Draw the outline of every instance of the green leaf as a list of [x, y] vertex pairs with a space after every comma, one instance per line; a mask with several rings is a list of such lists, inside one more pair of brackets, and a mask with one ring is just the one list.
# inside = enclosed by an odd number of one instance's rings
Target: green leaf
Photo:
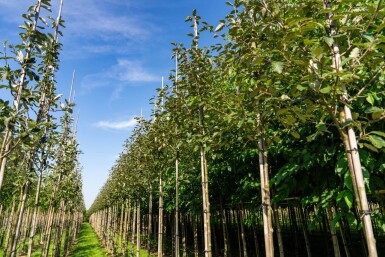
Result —
[[353, 196], [351, 192], [347, 191], [346, 190], [346, 194], [344, 196], [345, 203], [346, 203], [349, 209], [351, 209], [353, 205]]
[[372, 151], [377, 152], [378, 152], [378, 149], [374, 147], [374, 146], [370, 144], [362, 143], [362, 147], [363, 146], [367, 148]]
[[299, 139], [300, 138], [300, 134], [299, 133], [295, 131], [291, 131], [290, 133], [294, 138]]
[[353, 213], [349, 212], [346, 214], [346, 216], [347, 220], [350, 226], [351, 225], [352, 225], [356, 227], [357, 225], [357, 221]]
[[353, 205], [353, 195], [350, 191], [344, 190], [345, 191], [341, 191], [338, 195], [336, 199], [337, 202], [339, 202], [343, 199], [346, 204], [350, 210]]
[[331, 89], [331, 86], [327, 86], [323, 88], [320, 90], [321, 93], [326, 94], [330, 93]]
[[352, 192], [353, 192], [353, 188], [352, 179], [349, 172], [346, 172], [344, 178], [344, 185]]
[[370, 94], [368, 94], [367, 98], [366, 96], [366, 101], [372, 105], [374, 105], [374, 97]]
[[379, 131], [373, 131], [369, 133], [374, 134], [381, 136], [385, 138], [385, 132]]
[[373, 145], [374, 146], [377, 148], [381, 148], [385, 147], [385, 140], [382, 138], [376, 135], [369, 135], [369, 140]]
[[338, 212], [332, 221], [332, 226], [335, 227], [336, 227], [337, 224], [343, 215], [343, 214], [342, 212]]
[[374, 106], [372, 107], [370, 107], [364, 111], [367, 113], [369, 113], [382, 112], [385, 110], [378, 107]]
[[346, 158], [344, 157], [346, 156], [344, 156], [339, 159], [338, 160], [336, 164], [335, 172], [341, 177], [346, 173], [348, 167]]
[[324, 36], [323, 38], [324, 40], [328, 45], [329, 46], [331, 47], [333, 45], [334, 41], [334, 39], [330, 37], [326, 37]]
[[284, 63], [280, 62], [273, 61], [272, 64], [272, 70], [277, 73], [281, 74], [283, 70], [283, 64]]
[[377, 27], [376, 32], [378, 33], [384, 29], [385, 27], [385, 23], [383, 20], [382, 24], [381, 24]]
[[297, 84], [297, 89], [300, 91], [306, 90], [308, 88], [306, 87], [305, 87], [300, 84], [298, 86]]

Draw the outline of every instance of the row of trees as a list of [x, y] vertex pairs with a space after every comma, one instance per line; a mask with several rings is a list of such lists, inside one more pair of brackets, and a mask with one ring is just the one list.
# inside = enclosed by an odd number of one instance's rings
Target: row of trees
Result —
[[20, 26], [20, 42], [16, 44], [3, 43], [4, 47], [0, 59], [2, 63], [0, 70], [1, 83], [0, 116], [0, 140], [1, 144], [0, 155], [0, 251], [2, 255], [10, 257], [24, 255], [28, 256], [41, 252], [41, 256], [67, 256], [76, 237], [85, 207], [82, 194], [81, 168], [78, 161], [79, 150], [76, 138], [76, 126], [72, 114], [74, 104], [72, 96], [59, 105], [61, 95], [57, 94], [55, 75], [59, 68], [61, 44], [57, 41], [64, 23], [61, 14], [63, 1], [54, 4], [60, 6], [57, 18], [51, 16], [52, 11], [51, 0], [39, 0], [23, 14], [24, 23]]
[[[158, 90], [159, 94], [154, 100], [155, 110], [152, 120], [138, 119], [138, 124], [111, 172], [107, 181], [89, 211], [94, 225], [99, 231], [108, 224], [118, 224], [116, 228], [125, 227], [139, 246], [144, 240], [150, 252], [156, 240], [158, 256], [163, 256], [171, 245], [176, 256], [191, 254], [207, 256], [274, 256], [274, 254], [300, 256], [302, 250], [310, 256], [318, 252], [322, 256], [377, 256], [385, 250], [375, 240], [383, 240], [385, 228], [384, 204], [385, 174], [385, 90], [385, 31], [385, 11], [382, 1], [321, 0], [301, 1], [237, 1], [225, 3], [232, 9], [216, 28], [203, 21], [196, 11], [186, 19], [193, 30], [191, 47], [175, 43], [173, 51], [176, 67], [170, 76], [171, 84]], [[210, 33], [222, 39], [218, 44], [206, 47], [198, 46], [201, 33]], [[111, 241], [118, 233], [126, 243], [128, 234], [111, 229]], [[256, 242], [253, 250], [246, 242]], [[274, 240], [272, 227], [278, 236]], [[238, 231], [238, 236], [232, 235], [232, 231]], [[325, 240], [316, 240], [320, 234]]]

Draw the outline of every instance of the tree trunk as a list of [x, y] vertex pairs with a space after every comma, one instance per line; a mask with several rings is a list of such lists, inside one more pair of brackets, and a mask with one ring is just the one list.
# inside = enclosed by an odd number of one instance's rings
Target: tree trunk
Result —
[[265, 251], [266, 257], [274, 257], [273, 231], [272, 224], [271, 204], [270, 195], [269, 178], [268, 169], [267, 148], [264, 136], [263, 126], [262, 122], [262, 118], [260, 114], [258, 114], [258, 132], [259, 164], [260, 168], [261, 190], [262, 203], [263, 217], [264, 230], [265, 246]]
[[261, 257], [260, 249], [259, 248], [258, 239], [256, 226], [257, 225], [253, 224], [253, 229], [254, 243], [256, 254], [257, 257]]
[[300, 216], [302, 230], [303, 232], [305, 243], [308, 257], [312, 257], [311, 252], [310, 242], [307, 229], [307, 223], [306, 223], [304, 215], [302, 206], [299, 205], [298, 208]]
[[163, 257], [163, 232], [164, 228], [163, 221], [163, 187], [162, 172], [160, 172], [159, 177], [159, 211], [158, 220], [159, 218], [158, 225], [158, 257]]
[[119, 253], [123, 253], [122, 249], [123, 247], [123, 234], [124, 218], [125, 218], [124, 213], [125, 213], [124, 210], [125, 205], [123, 200], [121, 204], [120, 214], [119, 231]]
[[182, 233], [182, 241], [183, 253], [183, 257], [187, 257], [187, 247], [186, 242], [187, 244], [186, 239], [186, 230], [187, 230], [185, 222], [185, 215], [182, 215], [181, 219]]
[[175, 192], [176, 190], [175, 203], [175, 209], [176, 207], [175, 214], [175, 257], [179, 257], [180, 256], [179, 237], [179, 155], [178, 150], [176, 154], [175, 167], [175, 179], [176, 185]]
[[248, 256], [247, 252], [246, 235], [245, 237], [244, 225], [243, 210], [240, 210], [239, 213], [239, 218], [241, 233], [242, 244], [243, 252], [243, 256], [246, 257]]
[[[37, 223], [37, 218], [39, 203], [39, 199], [41, 184], [43, 168], [42, 165], [43, 165], [41, 161], [40, 166], [40, 171], [39, 173], [37, 187], [35, 195], [34, 209], [31, 227], [31, 229], [29, 237], [28, 250], [27, 257], [31, 257], [32, 250], [33, 246], [36, 229]], [[42, 156], [44, 154], [43, 152]]]
[[131, 198], [129, 198], [128, 203], [127, 217], [126, 226], [125, 241], [124, 239], [125, 244], [124, 247], [125, 251], [125, 256], [128, 256], [129, 254], [128, 241], [129, 243], [129, 236], [131, 221]]
[[294, 244], [294, 252], [296, 257], [300, 256], [299, 255], [299, 251], [298, 234], [298, 229], [296, 216], [295, 209], [293, 206], [289, 206], [289, 216], [290, 220], [291, 230], [294, 235], [293, 234]]
[[279, 251], [280, 257], [284, 257], [284, 249], [282, 237], [282, 233], [280, 221], [279, 217], [278, 210], [277, 206], [274, 203], [274, 215], [277, 231], [277, 238]]
[[[358, 210], [359, 210], [363, 224], [367, 246], [369, 253], [369, 257], [377, 257], [376, 241], [374, 236], [365, 186], [361, 164], [358, 149], [356, 135], [352, 124], [342, 128], [340, 126], [348, 121], [353, 121], [351, 110], [347, 103], [348, 101], [348, 93], [345, 84], [342, 83], [342, 89], [343, 93], [341, 96], [341, 106], [343, 110], [340, 111], [341, 116], [340, 125], [337, 120], [337, 125], [340, 129], [340, 134], [344, 144], [350, 173], [353, 183]], [[337, 41], [333, 41], [333, 64], [336, 71], [342, 70], [342, 63], [339, 45]], [[324, 0], [324, 5], [325, 9], [330, 10], [327, 19], [330, 26], [330, 35], [335, 36], [338, 34], [333, 20], [334, 13], [332, 11], [332, 6], [331, 1]]]
[[136, 251], [136, 257], [140, 257], [141, 238], [141, 215], [140, 204], [140, 200], [137, 200], [137, 230], [137, 234]]
[[238, 250], [238, 256], [242, 257], [242, 252], [241, 235], [241, 231], [239, 223], [239, 218], [238, 211], [234, 210], [233, 211], [233, 217], [235, 221], [237, 229], [237, 234]]
[[350, 253], [348, 241], [346, 237], [346, 230], [345, 225], [343, 219], [342, 219], [340, 223], [340, 231], [343, 244], [346, 256], [347, 257], [351, 257], [351, 254]]
[[11, 250], [9, 255], [10, 257], [14, 257], [16, 256], [17, 246], [19, 242], [20, 229], [21, 229], [23, 218], [24, 211], [25, 207], [25, 203], [27, 198], [28, 191], [30, 184], [30, 182], [28, 181], [24, 184], [23, 188], [23, 192], [20, 201], [19, 209], [18, 214], [18, 219], [14, 235], [12, 241], [12, 245]]
[[335, 257], [341, 257], [339, 246], [338, 239], [335, 228], [334, 227], [332, 223], [332, 222], [334, 215], [332, 207], [329, 205], [327, 209], [328, 214], [329, 218], [328, 218], [330, 230], [332, 240], [333, 244], [334, 254]]
[[131, 246], [131, 255], [134, 256], [135, 237], [136, 223], [136, 212], [137, 208], [136, 203], [133, 209], [132, 228]]
[[223, 210], [222, 196], [220, 199], [221, 209], [222, 221], [222, 225], [223, 237], [224, 243], [223, 256], [226, 257], [228, 256], [228, 237], [227, 224], [227, 220], [225, 210]]
[[198, 225], [197, 227], [198, 218], [197, 216], [193, 216], [193, 223], [194, 239], [194, 256], [197, 257], [199, 256], [198, 238]]
[[[211, 237], [210, 206], [209, 198], [208, 181], [208, 172], [206, 156], [205, 151], [205, 147], [203, 143], [200, 143], [201, 170], [202, 187], [203, 209], [203, 215], [204, 235], [205, 257], [211, 257], [212, 255]], [[199, 122], [201, 129], [201, 135], [203, 136], [205, 135], [204, 126], [204, 113], [203, 106], [199, 106]]]
[[149, 205], [149, 210], [148, 223], [147, 236], [148, 234], [147, 245], [147, 253], [148, 257], [150, 257], [151, 253], [151, 243], [152, 231], [152, 227], [153, 205], [153, 196], [152, 187], [150, 184], [150, 188]]
[[13, 228], [14, 224], [14, 218], [15, 214], [16, 202], [17, 201], [13, 200], [12, 208], [8, 219], [7, 222], [7, 226], [5, 236], [5, 241], [4, 245], [5, 247], [4, 252], [4, 256], [7, 256], [7, 252], [10, 248], [11, 241], [10, 238], [11, 236], [11, 232]]

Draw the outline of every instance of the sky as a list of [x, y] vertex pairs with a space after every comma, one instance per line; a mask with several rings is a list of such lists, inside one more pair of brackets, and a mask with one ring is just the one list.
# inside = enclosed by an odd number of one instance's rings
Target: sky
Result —
[[[129, 138], [131, 132], [136, 123], [134, 117], [139, 116], [142, 110], [145, 118], [149, 118], [151, 114], [150, 98], [157, 96], [156, 88], [161, 87], [161, 79], [163, 75], [167, 84], [167, 77], [176, 64], [171, 60], [172, 50], [171, 42], [190, 44], [191, 39], [186, 35], [193, 32], [188, 23], [184, 22], [186, 17], [192, 14], [192, 9], [197, 9], [198, 14], [215, 28], [230, 10], [224, 1], [214, 0], [63, 0], [63, 17], [66, 27], [62, 29], [63, 37], [59, 39], [63, 46], [60, 57], [60, 68], [57, 74], [58, 92], [68, 98], [73, 74], [75, 71], [75, 113], [79, 113], [77, 136], [81, 151], [80, 162], [82, 166], [83, 192], [87, 209], [91, 205], [107, 178], [110, 170], [123, 148], [124, 141]], [[29, 5], [35, 4], [36, 0], [0, 0], [0, 42], [18, 43], [19, 26], [22, 22], [21, 14], [25, 13]], [[52, 0], [53, 10], [52, 16], [56, 17], [59, 0]], [[215, 39], [203, 37], [203, 44], [211, 44]]]

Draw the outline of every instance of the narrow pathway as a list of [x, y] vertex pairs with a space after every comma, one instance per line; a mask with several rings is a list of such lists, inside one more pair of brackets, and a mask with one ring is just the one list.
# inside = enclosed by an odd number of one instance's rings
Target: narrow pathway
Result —
[[101, 245], [99, 240], [95, 232], [89, 223], [83, 223], [81, 228], [77, 242], [77, 243], [74, 248], [74, 249], [70, 255], [70, 257], [107, 257], [107, 253], [106, 255], [104, 248]]

